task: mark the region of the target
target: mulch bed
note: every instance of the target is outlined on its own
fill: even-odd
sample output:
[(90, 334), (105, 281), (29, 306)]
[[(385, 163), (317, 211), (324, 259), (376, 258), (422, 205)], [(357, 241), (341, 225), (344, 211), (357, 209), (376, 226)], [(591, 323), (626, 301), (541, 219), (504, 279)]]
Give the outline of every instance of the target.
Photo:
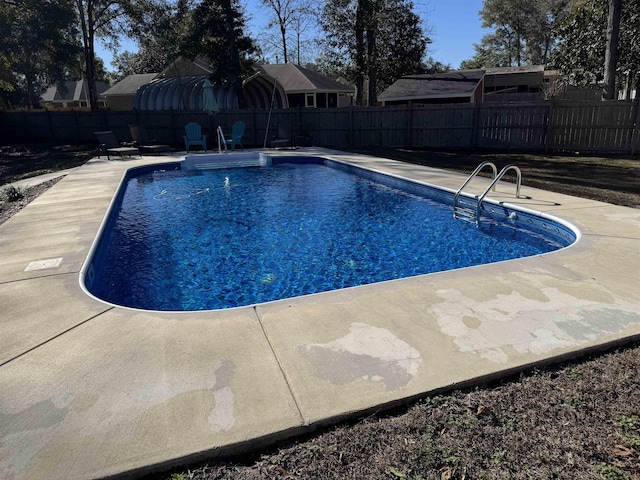
[[(19, 191), (22, 193), (22, 198), (18, 200), (9, 202), (0, 200), (0, 225), (5, 222), (23, 208), (63, 178), (62, 176), (37, 185)], [(8, 188), (0, 186), (0, 195), (2, 192), (3, 188)]]
[(49, 143), (32, 143), (28, 144), (0, 145), (0, 186), (15, 181), (82, 165), (97, 154), (97, 146), (89, 145), (55, 144)]

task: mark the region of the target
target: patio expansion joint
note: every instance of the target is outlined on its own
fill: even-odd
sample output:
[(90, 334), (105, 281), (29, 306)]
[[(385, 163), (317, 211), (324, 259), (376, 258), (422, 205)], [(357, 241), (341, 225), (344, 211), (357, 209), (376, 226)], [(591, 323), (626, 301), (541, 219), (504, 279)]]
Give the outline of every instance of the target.
[(591, 233), (588, 233), (582, 232), (582, 236), (584, 237), (601, 238), (618, 239), (625, 240), (640, 240), (640, 236), (613, 235), (606, 233), (601, 234), (589, 232)]
[(281, 361), (266, 331), (261, 318), (257, 310), (257, 306), (253, 306), (252, 309), (257, 319), (264, 336), (269, 345), (269, 346), (276, 361), (289, 391), (297, 410), (303, 425), (308, 425), (309, 423), (307, 419), (304, 416), (289, 379), (285, 371)]
[[(69, 275), (77, 275), (81, 272), (78, 269), (77, 271), (65, 272), (60, 272), (47, 274), (30, 276), (30, 277), (14, 279), (6, 281), (0, 281), (0, 285), (5, 285), (17, 283), (25, 282), (47, 278), (57, 277)], [(35, 270), (35, 272), (41, 271), (43, 270)]]
[(88, 318), (58, 333), (34, 346), (0, 363), (0, 368), (16, 360), (41, 347), (72, 331), (85, 324), (91, 321), (115, 308), (112, 306)]

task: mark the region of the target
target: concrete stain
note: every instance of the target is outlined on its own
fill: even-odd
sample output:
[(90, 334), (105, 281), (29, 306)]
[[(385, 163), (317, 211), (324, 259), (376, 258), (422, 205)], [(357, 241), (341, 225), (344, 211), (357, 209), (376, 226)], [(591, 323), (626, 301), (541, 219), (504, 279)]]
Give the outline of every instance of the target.
[(473, 353), (493, 363), (507, 363), (515, 351), (519, 354), (542, 354), (561, 348), (576, 346), (603, 333), (615, 334), (640, 321), (640, 304), (619, 300), (607, 304), (600, 301), (607, 295), (594, 295), (595, 300), (583, 299), (584, 294), (576, 298), (557, 288), (548, 287), (540, 289), (547, 300), (542, 302), (523, 297), (518, 291), (507, 296), (497, 295), (491, 300), (479, 303), (452, 289), (437, 291), (443, 302), (433, 304), (428, 308), (435, 316), (442, 332), (451, 337), (459, 351)]
[(417, 374), (423, 362), (419, 352), (407, 343), (399, 339), (389, 330), (361, 323), (352, 323), (349, 332), (346, 336), (324, 344), (311, 344), (299, 346), (298, 351), (314, 367), (316, 376), (335, 384), (340, 385), (360, 380), (382, 383), (386, 390), (395, 390), (405, 387)]

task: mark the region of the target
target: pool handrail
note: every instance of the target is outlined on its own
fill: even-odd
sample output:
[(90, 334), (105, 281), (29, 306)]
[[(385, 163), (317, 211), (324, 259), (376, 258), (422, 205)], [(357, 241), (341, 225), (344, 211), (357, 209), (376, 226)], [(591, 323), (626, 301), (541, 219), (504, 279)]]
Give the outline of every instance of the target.
[[(456, 192), (454, 196), (453, 207), (453, 215), (455, 219), (461, 218), (472, 222), (473, 211), (468, 208), (462, 207), (458, 205), (458, 199), (465, 186), (467, 186), (472, 179), (486, 166), (490, 166), (492, 169), (492, 179), (497, 178), (497, 167), (492, 161), (484, 161), (476, 167), (476, 168)], [(494, 181), (489, 188), (494, 185), (495, 181)], [(475, 221), (477, 225), (477, 215)], [(476, 209), (476, 213), (480, 211)]]
[(513, 164), (509, 164), (502, 169), (492, 182), (482, 194), (479, 198), (476, 206), (477, 210), (477, 218), (479, 218), (482, 204), (483, 201), (488, 192), (493, 188), (494, 188), (498, 181), (510, 170), (514, 170), (517, 176), (516, 181), (516, 198), (520, 198), (520, 191), (522, 175), (519, 167)]
[(228, 153), (227, 145), (223, 131), (221, 126), (219, 124), (216, 129), (217, 131), (218, 149), (218, 153), (222, 153), (222, 145), (224, 145), (225, 154), (226, 153)]

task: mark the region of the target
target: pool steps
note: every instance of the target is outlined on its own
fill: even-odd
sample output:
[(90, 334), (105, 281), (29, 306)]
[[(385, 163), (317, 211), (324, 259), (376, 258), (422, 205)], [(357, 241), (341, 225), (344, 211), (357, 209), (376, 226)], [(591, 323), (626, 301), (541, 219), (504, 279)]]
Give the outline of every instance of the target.
[(225, 168), (254, 167), (265, 166), (269, 164), (269, 157), (259, 152), (234, 152), (230, 153), (216, 153), (206, 154), (186, 155), (183, 160), (183, 167), (187, 170), (203, 170)]

